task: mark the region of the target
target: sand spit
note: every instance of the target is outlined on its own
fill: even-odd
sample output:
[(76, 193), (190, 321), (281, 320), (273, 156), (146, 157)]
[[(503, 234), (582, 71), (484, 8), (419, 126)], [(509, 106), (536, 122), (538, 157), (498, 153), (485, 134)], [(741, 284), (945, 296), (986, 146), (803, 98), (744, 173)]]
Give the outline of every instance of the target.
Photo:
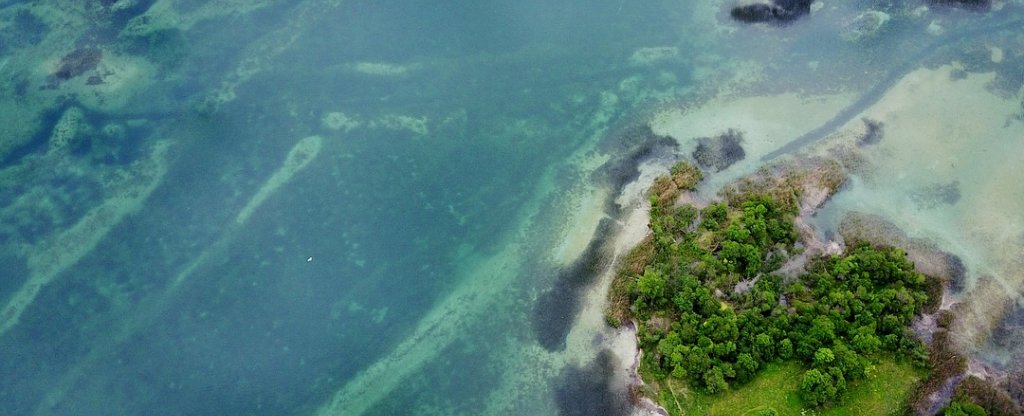
[(289, 182), (295, 174), (303, 170), (318, 154), (322, 146), (323, 137), (314, 135), (300, 140), (289, 152), (282, 166), (276, 171), (270, 177), (237, 215), (235, 220), (236, 224), (244, 224), (256, 209), (260, 207), (267, 197), (276, 192), (279, 187)]
[(575, 338), (579, 343), (588, 329), (609, 332), (605, 345), (618, 360), (618, 372), (612, 381), (611, 390), (627, 396), (632, 400), (639, 400), (635, 405), (634, 414), (639, 415), (665, 414), (662, 409), (649, 399), (635, 396), (643, 384), (638, 372), (641, 357), (635, 324), (631, 322), (624, 324), (620, 329), (609, 329), (604, 318), (608, 300), (607, 293), (619, 267), (618, 260), (624, 257), (632, 248), (640, 243), (649, 233), (649, 203), (644, 199), (642, 203), (630, 212), (623, 221), (623, 229), (613, 242), (616, 260), (601, 277), (599, 283), (593, 287), (588, 295), (577, 329), (570, 334), (570, 342)]

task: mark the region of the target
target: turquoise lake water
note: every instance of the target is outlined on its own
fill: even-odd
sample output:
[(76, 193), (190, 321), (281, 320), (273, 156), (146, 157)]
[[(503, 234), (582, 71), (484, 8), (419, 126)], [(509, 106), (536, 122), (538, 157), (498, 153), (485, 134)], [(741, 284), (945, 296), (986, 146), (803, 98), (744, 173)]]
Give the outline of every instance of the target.
[[(649, 140), (627, 134), (656, 110), (702, 105), (748, 71), (761, 79), (736, 88), (737, 94), (860, 94), (885, 79), (951, 56), (977, 56), (962, 36), (927, 35), (929, 19), (940, 20), (947, 35), (993, 21), (1008, 27), (984, 36), (997, 38), (1020, 28), (1020, 6), (985, 12), (944, 9), (915, 20), (909, 7), (869, 1), (830, 5), (794, 25), (744, 27), (729, 21), (726, 3), (696, 6), (668, 1), (282, 1), (133, 1), (34, 2), (0, 1), (1, 140), (0, 167), (0, 300), (5, 303), (0, 349), (0, 413), (12, 415), (621, 414), (630, 410), (623, 397), (608, 392), (600, 338), (581, 347), (566, 340), (593, 277), (553, 259), (590, 189), (615, 189), (616, 165), (630, 176), (638, 160), (619, 161)], [(868, 8), (897, 16), (876, 37), (861, 41), (835, 29)], [(1009, 84), (1024, 65), (1024, 57), (1006, 46)], [(82, 57), (99, 50), (98, 64)]]

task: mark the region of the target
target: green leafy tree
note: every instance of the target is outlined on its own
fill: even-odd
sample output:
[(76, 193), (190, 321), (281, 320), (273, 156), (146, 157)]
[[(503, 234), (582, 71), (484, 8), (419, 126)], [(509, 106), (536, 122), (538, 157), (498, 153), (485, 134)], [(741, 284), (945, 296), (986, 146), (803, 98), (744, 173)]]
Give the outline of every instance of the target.
[(674, 331), (671, 331), (666, 334), (666, 336), (660, 340), (658, 344), (657, 349), (661, 354), (666, 356), (672, 353), (677, 347), (681, 345), (681, 341), (678, 333)]
[(814, 353), (813, 363), (814, 367), (819, 368), (828, 368), (835, 361), (835, 357), (833, 351), (828, 348), (820, 348)]
[(729, 342), (716, 343), (713, 347), (714, 356), (725, 361), (729, 361), (733, 354), (736, 350), (736, 346), (734, 342), (728, 341)]
[[(761, 258), (761, 252), (753, 245), (735, 241), (731, 239), (722, 243), (722, 247), (720, 253), (720, 257), (730, 270), (742, 273), (749, 277), (755, 276), (760, 270), (762, 261)], [(737, 229), (739, 234), (746, 234), (744, 230)], [(739, 233), (739, 231), (744, 231), (743, 233)]]
[(687, 373), (688, 373), (692, 376), (697, 377), (702, 376), (711, 366), (712, 362), (710, 357), (706, 350), (698, 346), (690, 347), (690, 351), (687, 357), (686, 366)]
[(636, 286), (637, 290), (641, 296), (652, 304), (664, 297), (666, 286), (666, 279), (663, 274), (651, 268), (647, 268), (644, 273), (636, 282)]
[(831, 344), (835, 337), (835, 325), (827, 316), (818, 316), (813, 319), (807, 335), (819, 345), (831, 345)]
[(799, 387), (799, 394), (801, 398), (806, 403), (812, 406), (820, 406), (835, 399), (838, 393), (837, 389), (833, 382), (832, 378), (827, 374), (822, 372), (817, 369), (811, 369), (804, 374)]
[(704, 326), (705, 330), (708, 335), (714, 342), (718, 343), (737, 340), (739, 333), (736, 323), (736, 316), (730, 311), (724, 314), (713, 316), (708, 318)]
[(846, 391), (846, 379), (844, 375), (840, 369), (836, 367), (833, 367), (828, 370), (828, 375), (831, 376), (832, 382), (836, 390), (836, 398), (842, 394)]
[(759, 364), (750, 353), (741, 353), (737, 355), (736, 363), (737, 379), (744, 381), (751, 379), (758, 369)]
[(864, 376), (868, 365), (870, 364), (867, 359), (859, 355), (844, 344), (838, 342), (832, 347), (835, 357), (833, 366), (841, 370), (842, 374), (848, 379), (857, 379)]
[(792, 341), (788, 338), (781, 340), (779, 346), (779, 357), (783, 359), (788, 359), (792, 357), (794, 352), (793, 345)]
[(851, 345), (855, 351), (864, 354), (873, 354), (878, 351), (882, 344), (880, 339), (873, 334), (862, 332), (854, 335)]
[(703, 316), (708, 317), (715, 315), (722, 309), (720, 302), (712, 296), (710, 289), (706, 287), (701, 287), (696, 290), (695, 293), (699, 313)]
[(764, 333), (759, 333), (754, 339), (753, 351), (758, 356), (760, 361), (769, 361), (774, 358), (775, 350), (775, 346), (771, 336)]
[(720, 368), (716, 366), (705, 373), (703, 378), (707, 391), (712, 394), (724, 391), (728, 389), (728, 384), (725, 380), (723, 372)]

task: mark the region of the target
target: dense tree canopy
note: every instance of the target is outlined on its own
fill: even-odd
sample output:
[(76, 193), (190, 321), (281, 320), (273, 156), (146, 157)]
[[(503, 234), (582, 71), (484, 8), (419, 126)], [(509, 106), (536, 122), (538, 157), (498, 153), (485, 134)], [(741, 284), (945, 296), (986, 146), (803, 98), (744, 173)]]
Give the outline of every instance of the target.
[(773, 273), (799, 250), (793, 220), (798, 208), (792, 203), (781, 203), (766, 194), (747, 194), (729, 203), (713, 203), (702, 209), (675, 203), (681, 190), (692, 189), (701, 176), (694, 167), (684, 164), (674, 167), (671, 176), (657, 181), (650, 197), (652, 238), (644, 241), (618, 278), (629, 283), (616, 285), (628, 296), (628, 314), (639, 322), (639, 337), (644, 354), (643, 371), (658, 378), (673, 377), (715, 393), (749, 381), (768, 361), (798, 359), (808, 367), (801, 381), (801, 397), (810, 405), (824, 405), (837, 399), (846, 388), (847, 381), (863, 378), (876, 354), (920, 354), (921, 344), (906, 332), (908, 324), (927, 302), (925, 279), (899, 249), (854, 243), (844, 255), (812, 259), (803, 275), (787, 280)]

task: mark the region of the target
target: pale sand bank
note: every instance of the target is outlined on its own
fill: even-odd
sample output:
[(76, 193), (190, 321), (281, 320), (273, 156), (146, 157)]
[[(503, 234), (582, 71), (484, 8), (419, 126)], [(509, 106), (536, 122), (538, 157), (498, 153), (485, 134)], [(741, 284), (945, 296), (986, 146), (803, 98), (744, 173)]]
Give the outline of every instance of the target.
[(605, 189), (599, 188), (593, 188), (585, 191), (583, 196), (572, 203), (571, 210), (566, 222), (569, 228), (576, 231), (568, 233), (562, 241), (552, 250), (552, 259), (554, 263), (564, 267), (571, 265), (585, 250), (595, 236), (597, 229), (597, 225), (602, 219), (607, 218), (603, 202), (608, 196), (609, 192)]
[[(879, 144), (863, 148), (860, 153), (866, 164), (854, 186), (837, 196), (835, 203), (840, 209), (866, 212), (880, 215), (915, 237), (935, 241), (938, 246), (960, 257), (969, 269), (968, 291), (960, 300), (964, 303), (960, 327), (955, 330), (962, 347), (973, 350), (981, 346), (1003, 313), (1004, 300), (1019, 299), (1024, 287), (1024, 185), (1020, 178), (1024, 162), (1024, 123), (1014, 117), (1020, 110), (1020, 97), (1004, 98), (989, 89), (995, 74), (969, 74), (960, 80), (953, 76), (956, 65), (946, 65), (936, 69), (919, 69), (908, 74), (881, 99), (844, 128), (847, 132), (859, 128), (861, 116), (884, 123), (884, 135)], [(970, 290), (979, 284), (978, 279), (989, 279), (1000, 289)], [(943, 199), (931, 194), (942, 185), (958, 193)]]
[(771, 96), (733, 97), (718, 97), (704, 105), (694, 108), (670, 110), (657, 114), (652, 119), (651, 126), (656, 134), (672, 136), (679, 141), (684, 152), (689, 153), (696, 147), (696, 139), (702, 137), (714, 137), (733, 129), (743, 132), (743, 147), (747, 157), (726, 170), (708, 178), (702, 189), (716, 191), (724, 185), (756, 170), (761, 164), (760, 158), (826, 122), (857, 98), (855, 94), (841, 94), (813, 97), (807, 97), (791, 93)]
[[(514, 403), (538, 399), (522, 396), (526, 394), (543, 394), (545, 391), (530, 391), (523, 386), (546, 386), (567, 367), (585, 368), (593, 364), (601, 350), (611, 351), (615, 371), (608, 387), (614, 394), (627, 397), (629, 387), (636, 383), (635, 369), (639, 362), (635, 331), (626, 327), (614, 329), (607, 326), (604, 319), (607, 300), (607, 292), (618, 265), (614, 259), (590, 287), (585, 290), (580, 310), (567, 337), (565, 350), (553, 352), (548, 351), (535, 344), (527, 345), (515, 344), (515, 355), (528, 357), (509, 364), (510, 369), (499, 387), (491, 393), (482, 414), (511, 414), (519, 410), (512, 407)], [(590, 188), (581, 195), (572, 196), (576, 202), (572, 206), (567, 228), (562, 232), (567, 239), (553, 251), (553, 260), (558, 264), (569, 265), (582, 254), (594, 237), (599, 223), (605, 217), (606, 198), (613, 198), (622, 210), (615, 233), (607, 241), (602, 251), (617, 260), (647, 236), (649, 204), (644, 195), (655, 177), (668, 173), (667, 161), (652, 160), (639, 165), (640, 175), (638, 179), (625, 185), (619, 195), (610, 195), (608, 189)]]

